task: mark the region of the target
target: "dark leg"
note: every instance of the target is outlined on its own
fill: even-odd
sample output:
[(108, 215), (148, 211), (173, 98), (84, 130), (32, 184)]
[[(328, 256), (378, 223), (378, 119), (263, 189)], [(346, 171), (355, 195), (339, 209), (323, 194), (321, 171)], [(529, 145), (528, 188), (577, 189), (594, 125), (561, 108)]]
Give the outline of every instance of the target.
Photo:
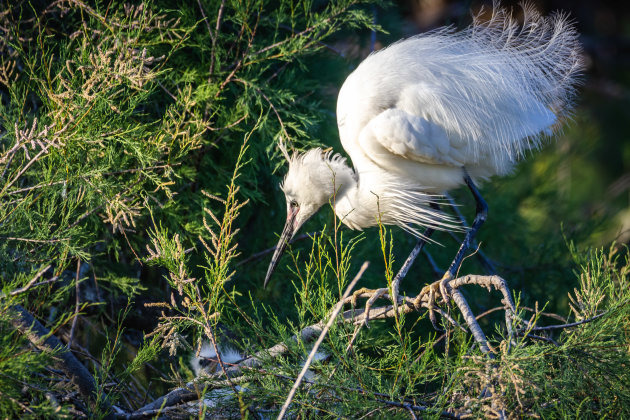
[(434, 229), (428, 227), (423, 234), (422, 238), (419, 238), (415, 246), (407, 258), (405, 262), (399, 271), (394, 278), (392, 282), (392, 288), (394, 292), (394, 298), (397, 298), (399, 288), (399, 284), (401, 280), (405, 277), (410, 267), (422, 250), (427, 241), (434, 232)]
[(453, 278), (462, 262), (465, 255), (470, 245), (473, 241), (480, 227), (485, 221), (487, 217), (488, 206), (482, 197), (473, 181), (467, 173), (466, 173), (464, 178), (467, 185), (476, 200), (476, 213), (474, 221), (471, 227), (466, 234), (458, 252), (451, 264), (448, 270), (450, 277)]
[(446, 284), (450, 280), (454, 278), (464, 258), (467, 251), (481, 226), (485, 222), (487, 215), (488, 207), (470, 176), (465, 171), (464, 175), (464, 179), (468, 187), (472, 193), (476, 201), (476, 215), (473, 223), (471, 227), (468, 231), (461, 245), (459, 250), (447, 271), (441, 280), (440, 289), (444, 299), (448, 300), (448, 292), (446, 288)]

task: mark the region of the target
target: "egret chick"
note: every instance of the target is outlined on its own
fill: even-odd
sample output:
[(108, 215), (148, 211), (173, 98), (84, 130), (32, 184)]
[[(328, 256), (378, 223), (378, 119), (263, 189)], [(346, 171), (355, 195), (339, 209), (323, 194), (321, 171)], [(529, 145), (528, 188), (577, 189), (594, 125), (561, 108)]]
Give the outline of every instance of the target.
[(348, 227), (360, 230), (377, 224), (396, 225), (425, 240), (434, 229), (451, 230), (458, 228), (457, 221), (435, 207), (440, 195), (463, 184), (468, 186), (477, 203), (476, 217), (441, 283), (443, 297), (445, 282), (453, 278), (474, 236), (486, 217), (487, 206), (476, 187), (478, 181), (509, 173), (519, 159), (558, 131), (562, 121), (570, 113), (579, 76), (582, 70), (581, 51), (576, 30), (563, 13), (544, 18), (529, 6), (523, 6), (525, 20), (521, 25), (505, 9), (495, 8), (490, 20), (483, 22), (477, 17), (469, 27), (460, 32), (448, 27), (399, 41), (367, 57), (346, 79), (338, 95), (337, 116), (340, 140), (354, 167), (350, 167), (340, 155), (316, 149), (291, 156), (281, 147), (290, 167), (281, 187), (286, 197), (287, 219), (265, 278), (266, 285), (287, 244), (300, 227), (323, 205), (332, 202), (336, 215)]

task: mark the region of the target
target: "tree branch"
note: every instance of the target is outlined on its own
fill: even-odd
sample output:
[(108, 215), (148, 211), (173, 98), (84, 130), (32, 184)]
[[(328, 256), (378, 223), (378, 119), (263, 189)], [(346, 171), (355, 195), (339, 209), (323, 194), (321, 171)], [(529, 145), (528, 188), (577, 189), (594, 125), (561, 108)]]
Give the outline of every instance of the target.
[[(61, 341), (55, 336), (27, 311), (20, 305), (14, 305), (10, 307), (16, 316), (11, 322), (16, 329), (21, 333), (36, 347), (43, 352), (52, 353), (59, 363), (60, 367), (77, 387), (81, 395), (90, 403), (93, 408), (97, 408), (98, 394), (96, 383), (93, 377), (87, 369)], [(105, 413), (105, 418), (110, 419), (115, 419), (112, 411), (112, 407), (106, 399), (102, 399), (100, 402)]]

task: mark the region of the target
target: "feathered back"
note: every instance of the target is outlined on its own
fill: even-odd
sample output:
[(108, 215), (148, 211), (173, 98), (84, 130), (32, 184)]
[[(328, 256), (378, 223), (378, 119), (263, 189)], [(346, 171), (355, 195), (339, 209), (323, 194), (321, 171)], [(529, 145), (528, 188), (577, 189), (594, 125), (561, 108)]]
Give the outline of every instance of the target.
[(557, 130), (557, 120), (570, 114), (580, 73), (583, 68), (578, 34), (564, 14), (542, 17), (531, 6), (523, 5), (524, 23), (519, 24), (509, 12), (495, 5), (491, 19), (483, 22), (478, 14), (471, 26), (461, 31), (447, 27), (400, 41), (369, 56), (348, 79), (339, 95), (338, 114), (342, 143), (355, 162), (352, 150), (357, 150), (359, 133), (373, 117), (390, 108), (397, 108), (437, 124), (445, 129), (452, 141), (452, 147), (459, 147), (458, 142), (466, 146), (467, 165), (487, 160), (497, 174), (506, 173), (525, 151), (539, 146), (543, 137)]

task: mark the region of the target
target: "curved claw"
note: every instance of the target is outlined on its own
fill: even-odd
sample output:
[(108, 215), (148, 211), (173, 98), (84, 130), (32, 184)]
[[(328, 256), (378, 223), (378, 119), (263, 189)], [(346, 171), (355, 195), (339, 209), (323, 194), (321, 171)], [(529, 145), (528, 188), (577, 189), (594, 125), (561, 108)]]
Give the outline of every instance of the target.
[(450, 301), (450, 293), (449, 289), (448, 284), (453, 278), (452, 274), (448, 271), (447, 271), (439, 282), (439, 288), (441, 296), (445, 304), (448, 304)]
[(442, 289), (442, 281), (437, 281), (424, 287), (414, 302), (414, 306), (418, 309), (421, 308), (422, 301), (426, 296), (426, 308), (428, 312), (429, 318), (435, 330), (440, 332), (445, 331), (439, 327), (437, 321), (434, 308), (436, 307), (436, 296), (439, 292), (444, 300), (444, 295)]
[(353, 310), (356, 306), (357, 300), (361, 294), (371, 294), (371, 296), (366, 303), (365, 308), (365, 318), (363, 322), (364, 325), (369, 328), (369, 312), (375, 301), (383, 296), (389, 292), (387, 288), (374, 289), (362, 288), (353, 293), (350, 300)]
[(359, 289), (352, 293), (350, 300), (351, 305), (353, 309), (357, 306), (356, 305), (358, 299), (361, 294), (366, 293), (371, 293), (372, 291), (373, 290), (364, 287), (360, 289)]
[(369, 312), (372, 306), (375, 302), (375, 301), (383, 296), (388, 293), (388, 289), (386, 288), (382, 288), (374, 290), (371, 292), (374, 293), (372, 297), (370, 297), (366, 303), (365, 308), (365, 317), (364, 324), (368, 329), (369, 327), (368, 323), (369, 321)]
[(429, 318), (432, 324), (433, 328), (437, 331), (442, 332), (443, 330), (438, 326), (437, 321), (435, 314), (435, 312), (433, 309), (435, 305), (435, 292), (434, 288), (430, 288), (429, 293), (429, 300), (428, 304), (429, 306), (428, 310), (429, 314)]

